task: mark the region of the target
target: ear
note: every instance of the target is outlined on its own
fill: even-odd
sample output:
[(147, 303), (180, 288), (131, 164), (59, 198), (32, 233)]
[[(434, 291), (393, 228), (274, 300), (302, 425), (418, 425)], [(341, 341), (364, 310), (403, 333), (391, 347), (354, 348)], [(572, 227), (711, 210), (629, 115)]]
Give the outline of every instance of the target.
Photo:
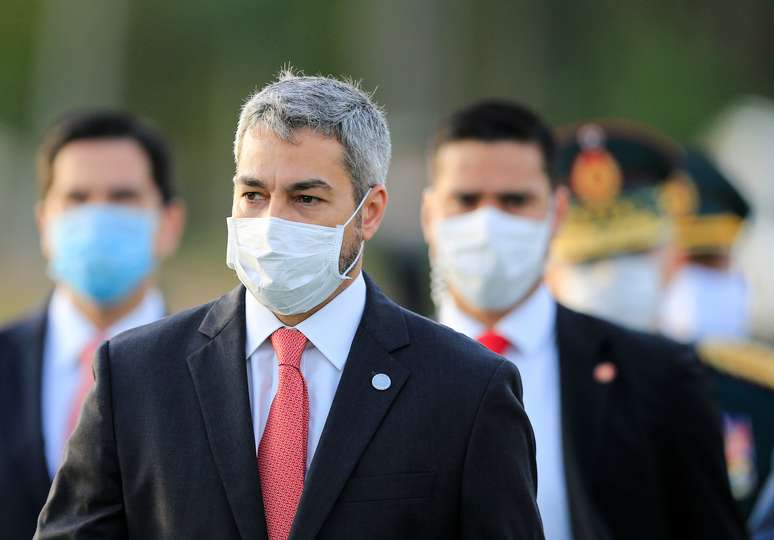
[(435, 200), (434, 199), (435, 193), (432, 187), (428, 187), (423, 191), (420, 215), (421, 228), (425, 242), (429, 245), (431, 245), (433, 241), (433, 237), (432, 232), (435, 208), (434, 207)]
[(35, 220), (38, 231), (40, 248), (44, 258), (49, 259), (51, 252), (51, 247), (49, 243), (48, 235), (47, 231), (48, 227), (48, 221), (45, 209), (45, 201), (40, 200), (36, 203), (34, 211), (35, 215)]
[(374, 237), (380, 226), (384, 216), (389, 200), (388, 193), (385, 186), (381, 184), (377, 184), (372, 187), (362, 208), (361, 213), (362, 217), (361, 224), (361, 228), (364, 240), (367, 241)]
[(162, 259), (173, 255), (177, 250), (184, 231), (187, 211), (184, 202), (179, 199), (175, 199), (165, 206), (162, 209), (155, 241), (155, 251), (157, 256)]

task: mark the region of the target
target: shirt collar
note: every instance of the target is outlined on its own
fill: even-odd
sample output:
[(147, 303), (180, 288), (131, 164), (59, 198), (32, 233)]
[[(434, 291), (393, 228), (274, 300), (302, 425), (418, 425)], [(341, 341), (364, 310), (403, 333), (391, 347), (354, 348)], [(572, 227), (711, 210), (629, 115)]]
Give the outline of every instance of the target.
[[(56, 344), (56, 350), (52, 357), (54, 363), (61, 367), (76, 365), (80, 362), (80, 356), (90, 341), (99, 336), (99, 331), (76, 307), (65, 292), (56, 287), (50, 301), (48, 311), (48, 332), (51, 338), (51, 343)], [(120, 333), (135, 327), (153, 322), (164, 316), (165, 312), (163, 297), (158, 289), (151, 289), (146, 294), (140, 304), (104, 332), (104, 339), (109, 339)]]
[[(338, 370), (342, 370), (345, 364), (365, 307), (366, 293), (365, 282), (361, 272), (354, 281), (321, 309), (295, 327), (304, 334), (310, 343), (318, 349)], [(284, 326), (268, 308), (261, 304), (247, 290), (245, 307), (246, 327), (246, 357), (249, 358), (266, 340), (275, 331)]]
[[(508, 340), (521, 354), (529, 355), (541, 346), (548, 340), (553, 339), (556, 313), (556, 303), (545, 284), (541, 284), (539, 288), (527, 298), (525, 302), (507, 314), (495, 326), (494, 330)], [(451, 297), (447, 295), (442, 299), (439, 310), (439, 321), (444, 324), (474, 339), (478, 338), (486, 329), (479, 321), (462, 312)]]
[(520, 353), (530, 355), (548, 341), (553, 339), (554, 335), (556, 312), (556, 303), (544, 283), (521, 305), (509, 313), (495, 325), (495, 330), (515, 346)]

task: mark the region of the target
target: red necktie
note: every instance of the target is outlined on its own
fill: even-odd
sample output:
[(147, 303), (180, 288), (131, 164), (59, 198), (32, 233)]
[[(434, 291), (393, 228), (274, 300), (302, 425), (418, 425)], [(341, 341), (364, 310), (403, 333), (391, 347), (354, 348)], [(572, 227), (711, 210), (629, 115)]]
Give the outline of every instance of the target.
[(502, 355), (510, 344), (508, 340), (493, 330), (491, 329), (483, 333), (477, 338), (480, 343), (497, 354)]
[(66, 432), (65, 433), (65, 439), (66, 441), (73, 432), (77, 424), (82, 406), (85, 399), (94, 384), (94, 380), (92, 370), (92, 363), (94, 355), (97, 349), (105, 339), (105, 335), (100, 333), (96, 337), (89, 341), (82, 351), (79, 358), (80, 362), (80, 376), (81, 380), (75, 398), (72, 403)]
[(309, 403), (307, 390), (300, 368), (301, 359), (307, 340), (303, 334), (296, 329), (280, 328), (272, 334), (271, 341), (279, 363), (278, 385), (258, 451), (258, 464), (269, 540), (286, 540), (289, 535), (303, 489), (306, 466), (309, 416)]

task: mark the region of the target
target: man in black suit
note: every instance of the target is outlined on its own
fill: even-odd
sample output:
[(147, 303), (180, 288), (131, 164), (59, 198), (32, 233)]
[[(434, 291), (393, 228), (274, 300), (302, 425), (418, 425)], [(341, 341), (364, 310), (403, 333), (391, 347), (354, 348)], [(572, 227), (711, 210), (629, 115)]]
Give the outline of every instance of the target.
[[(542, 279), (550, 242), (568, 211), (569, 191), (552, 172), (555, 149), (552, 133), (536, 115), (520, 106), (503, 101), (485, 101), (457, 112), (439, 126), (431, 159), (431, 183), (423, 201), (422, 222), (431, 257), (433, 295), (439, 310), (440, 321), (488, 346), (519, 367), (524, 383), (524, 405), (535, 431), (540, 489), (537, 497), (547, 540), (733, 539), (745, 536), (726, 479), (720, 428), (692, 350), (657, 337), (628, 330), (557, 304)], [(605, 195), (605, 171), (626, 174), (627, 162), (615, 162), (611, 152), (598, 145), (590, 159), (590, 197)], [(591, 144), (604, 144), (599, 130)], [(635, 147), (649, 144), (645, 140), (632, 143)]]
[(164, 300), (156, 287), (153, 272), (156, 261), (174, 252), (183, 227), (184, 210), (173, 189), (168, 150), (162, 136), (149, 126), (126, 113), (105, 111), (72, 114), (58, 122), (45, 133), (39, 152), (40, 197), (37, 214), (43, 251), (49, 263), (49, 273), (56, 285), (42, 309), (0, 330), (0, 537), (11, 540), (31, 538), (64, 449), (91, 381), (91, 359), (99, 342), (129, 328), (155, 321), (164, 315)]
[(236, 172), (226, 260), (245, 285), (209, 304), (119, 336), (101, 347), (95, 365), (96, 382), (40, 518), (36, 539), (107, 537), (256, 539), (431, 538), (543, 539), (537, 507), (533, 433), (521, 404), (521, 382), (516, 368), (468, 339), (393, 304), (361, 272), (363, 244), (377, 233), (387, 202), (385, 182), (390, 154), (389, 132), (384, 116), (367, 95), (352, 85), (330, 78), (297, 76), (288, 72), (249, 99), (242, 110), (235, 140)]

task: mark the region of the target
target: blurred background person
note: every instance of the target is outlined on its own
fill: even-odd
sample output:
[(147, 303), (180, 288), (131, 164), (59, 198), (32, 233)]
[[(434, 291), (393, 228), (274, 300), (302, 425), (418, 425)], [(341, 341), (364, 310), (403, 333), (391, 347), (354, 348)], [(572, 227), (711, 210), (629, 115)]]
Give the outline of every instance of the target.
[(574, 309), (604, 318), (637, 330), (654, 331), (657, 325), (659, 302), (663, 291), (671, 224), (661, 197), (663, 187), (675, 171), (679, 148), (654, 129), (622, 121), (599, 121), (568, 126), (558, 129), (559, 147), (557, 159), (558, 177), (568, 184), (571, 193), (568, 219), (553, 242), (550, 282), (559, 300)]
[(731, 489), (745, 516), (750, 513), (771, 467), (771, 459), (774, 443), (774, 348), (750, 339), (751, 290), (744, 275), (734, 262), (732, 252), (749, 213), (749, 207), (727, 176), (723, 174), (707, 155), (695, 149), (688, 149), (681, 158), (680, 173), (664, 189), (665, 204), (674, 221), (669, 281), (661, 303), (659, 331), (678, 340), (695, 344), (710, 376), (715, 396), (722, 411), (728, 472)]
[[(703, 156), (692, 151), (684, 154), (673, 144), (650, 129), (607, 122), (575, 126), (563, 129), (558, 161), (560, 178), (568, 178), (573, 196), (568, 221), (554, 240), (550, 278), (559, 298), (574, 307), (644, 331), (664, 330), (696, 345), (705, 371), (710, 379), (712, 396), (722, 414), (726, 462), (732, 492), (745, 517), (755, 502), (762, 478), (769, 471), (774, 429), (770, 411), (774, 410), (774, 381), (770, 375), (774, 360), (774, 352), (759, 344), (748, 343), (745, 337), (747, 295), (744, 278), (732, 272), (728, 253), (739, 232), (746, 209), (744, 202)], [(721, 281), (725, 288), (696, 282), (704, 278)]]
[(174, 253), (183, 231), (185, 211), (173, 185), (172, 166), (166, 142), (155, 129), (125, 112), (72, 113), (45, 132), (38, 156), (40, 195), (36, 213), (42, 251), (48, 262), (48, 272), (54, 284), (53, 292), (41, 308), (0, 330), (0, 524), (3, 539), (30, 538), (34, 532), (38, 514), (44, 503), (53, 477), (61, 461), (67, 439), (77, 423), (82, 402), (93, 383), (91, 360), (100, 342), (125, 330), (155, 321), (165, 315), (164, 299), (155, 284), (154, 270), (160, 260)]
[(750, 291), (743, 273), (733, 267), (731, 253), (749, 212), (749, 206), (727, 178), (702, 151), (689, 148), (681, 156), (678, 175), (664, 188), (665, 203), (673, 221), (672, 262), (668, 270), (668, 284), (661, 300), (658, 327), (660, 332), (676, 340), (690, 343), (709, 338), (721, 338), (729, 340), (746, 340), (749, 336)]
[[(570, 193), (562, 178), (552, 171), (555, 147), (551, 130), (529, 110), (506, 101), (484, 101), (458, 111), (439, 125), (430, 157), (430, 185), (423, 198), (422, 225), (430, 253), (434, 296), (440, 321), (489, 347), (518, 366), (523, 378), (525, 408), (535, 431), (539, 485), (537, 497), (547, 540), (744, 538), (744, 527), (731, 496), (725, 472), (720, 425), (695, 356), (689, 348), (654, 336), (633, 332), (557, 304), (542, 279), (550, 242), (566, 217)], [(616, 144), (597, 126), (581, 132), (586, 154), (576, 156), (583, 193), (599, 203), (615, 203), (624, 177), (647, 189), (655, 178), (667, 177), (672, 162), (648, 139), (632, 135)], [(633, 213), (628, 218), (642, 225), (640, 249), (662, 239), (661, 220), (646, 211)], [(638, 165), (636, 169), (617, 162), (608, 143)], [(596, 249), (607, 247), (635, 247), (620, 241)], [(641, 194), (646, 209), (652, 200)]]
[(768, 98), (757, 96), (747, 96), (736, 99), (716, 117), (702, 137), (719, 168), (726, 173), (750, 205), (752, 212), (732, 254), (734, 266), (743, 273), (750, 291), (749, 324), (750, 337), (756, 341), (774, 344), (774, 290), (772, 283), (772, 246), (774, 242), (774, 149), (774, 101), (770, 99), (774, 92), (774, 88)]
[(664, 189), (666, 206), (674, 221), (669, 281), (661, 306), (659, 331), (676, 339), (696, 344), (712, 381), (714, 393), (723, 412), (727, 464), (732, 491), (745, 515), (751, 511), (771, 467), (771, 457), (774, 446), (774, 349), (751, 338), (751, 288), (733, 257), (733, 251), (749, 213), (749, 207), (727, 176), (723, 174), (707, 155), (696, 149), (687, 149), (681, 158), (680, 173)]

